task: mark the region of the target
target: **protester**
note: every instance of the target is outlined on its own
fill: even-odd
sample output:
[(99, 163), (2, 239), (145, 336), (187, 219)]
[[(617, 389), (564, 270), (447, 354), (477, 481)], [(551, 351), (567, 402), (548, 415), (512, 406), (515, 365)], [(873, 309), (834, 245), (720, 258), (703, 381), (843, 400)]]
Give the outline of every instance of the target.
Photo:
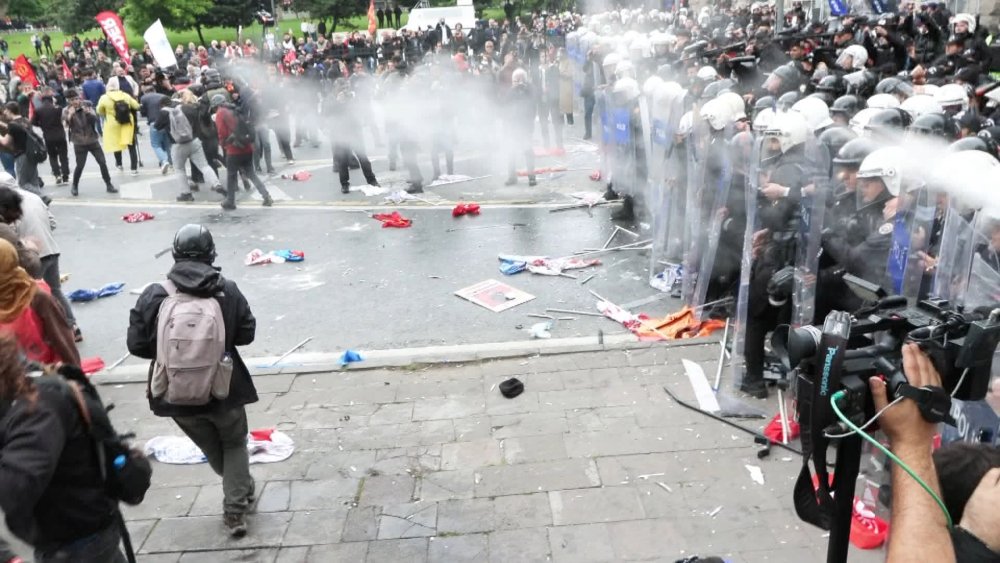
[(256, 133), (251, 123), (243, 116), (239, 115), (235, 106), (226, 103), (222, 95), (216, 94), (211, 101), (211, 106), (215, 111), (215, 122), (220, 146), (222, 147), (226, 158), (225, 164), (227, 171), (227, 195), (222, 205), (223, 209), (231, 210), (236, 208), (235, 198), (239, 187), (237, 183), (239, 173), (251, 182), (262, 197), (262, 206), (267, 207), (273, 206), (273, 201), (266, 187), (253, 169), (253, 140)]
[(172, 141), (167, 131), (157, 129), (154, 125), (165, 104), (169, 103), (169, 96), (156, 92), (152, 86), (147, 86), (139, 100), (140, 106), (140, 115), (145, 116), (149, 130), (150, 143), (157, 158), (162, 174), (167, 175), (172, 169), (170, 154)]
[(79, 93), (74, 89), (70, 89), (66, 95), (68, 105), (63, 111), (62, 119), (69, 132), (69, 137), (74, 147), (75, 165), (70, 193), (74, 196), (79, 196), (79, 184), (82, 173), (87, 161), (88, 155), (92, 155), (97, 163), (106, 188), (106, 192), (113, 194), (118, 193), (117, 188), (112, 184), (104, 153), (100, 144), (99, 124), (100, 120), (89, 101), (81, 100)]
[[(41, 190), (44, 184), (38, 173), (38, 165), (41, 161), (35, 155), (44, 152), (43, 141), (34, 134), (28, 121), (21, 114), (21, 108), (17, 102), (9, 102), (4, 106), (3, 115), (6, 125), (6, 134), (0, 140), (0, 148), (13, 154), (15, 158), (15, 167), (17, 182), (20, 187), (34, 194), (41, 196)], [(49, 198), (44, 196), (47, 204)]]
[(103, 138), (104, 150), (114, 154), (115, 166), (119, 171), (123, 171), (123, 151), (127, 150), (129, 155), (131, 172), (133, 176), (138, 175), (138, 160), (137, 149), (135, 145), (135, 114), (140, 108), (139, 103), (130, 95), (120, 90), (119, 80), (110, 80), (107, 85), (107, 92), (100, 99), (96, 106), (96, 112), (105, 119)]
[[(149, 285), (140, 296), (130, 314), (127, 342), (129, 353), (156, 362), (151, 368), (151, 378), (159, 376), (152, 371), (159, 365), (166, 371), (166, 381), (152, 380), (148, 400), (153, 413), (158, 416), (171, 417), (204, 453), (213, 471), (223, 478), (224, 525), (235, 538), (247, 534), (246, 513), (252, 508), (255, 498), (255, 485), (250, 473), (247, 447), (248, 425), (245, 405), (258, 401), (257, 392), (236, 346), (250, 345), (255, 337), (256, 321), (245, 298), (234, 281), (225, 278), (213, 264), (216, 257), (216, 248), (210, 231), (204, 226), (191, 224), (183, 227), (176, 233), (173, 244), (174, 264), (167, 276), (167, 281)], [(176, 358), (162, 343), (168, 335), (167, 319), (160, 316), (187, 309), (185, 302), (203, 304), (198, 322), (222, 323), (221, 331), (202, 332), (199, 350), (221, 350), (223, 355), (209, 359), (220, 366), (215, 371), (228, 369), (232, 381), (222, 394), (225, 398), (205, 397), (201, 404), (170, 404), (168, 393), (158, 386), (168, 384)], [(223, 336), (224, 342), (204, 338), (211, 335)]]
[(171, 157), (174, 168), (174, 173), (180, 186), (180, 192), (176, 201), (185, 202), (195, 201), (192, 191), (198, 189), (198, 185), (188, 181), (185, 171), (188, 160), (201, 172), (206, 184), (215, 192), (226, 195), (226, 191), (222, 187), (217, 176), (210, 166), (202, 149), (201, 136), (201, 121), (198, 116), (197, 97), (187, 89), (181, 92), (179, 105), (163, 106), (153, 126), (167, 133), (172, 138)]

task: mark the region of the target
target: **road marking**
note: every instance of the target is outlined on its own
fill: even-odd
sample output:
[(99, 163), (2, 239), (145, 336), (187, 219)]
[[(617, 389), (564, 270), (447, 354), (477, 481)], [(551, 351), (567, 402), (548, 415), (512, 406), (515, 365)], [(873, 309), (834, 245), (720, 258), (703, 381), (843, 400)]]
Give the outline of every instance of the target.
[[(367, 203), (356, 203), (352, 202), (334, 203), (323, 201), (297, 201), (293, 204), (283, 204), (267, 210), (267, 212), (280, 209), (293, 210), (322, 210), (355, 212), (361, 210), (371, 210), (394, 209), (410, 211), (426, 211), (445, 210), (450, 211), (449, 207), (442, 205), (435, 206), (417, 203), (409, 205), (383, 205), (377, 202)], [(53, 204), (60, 207), (123, 208), (134, 208), (138, 202), (149, 207), (169, 209), (196, 209), (200, 210), (218, 208), (218, 202), (203, 202), (181, 203), (151, 200), (110, 200), (104, 201), (71, 199), (56, 199)], [(480, 203), (482, 209), (547, 209), (565, 205), (564, 201), (556, 203), (487, 201)]]

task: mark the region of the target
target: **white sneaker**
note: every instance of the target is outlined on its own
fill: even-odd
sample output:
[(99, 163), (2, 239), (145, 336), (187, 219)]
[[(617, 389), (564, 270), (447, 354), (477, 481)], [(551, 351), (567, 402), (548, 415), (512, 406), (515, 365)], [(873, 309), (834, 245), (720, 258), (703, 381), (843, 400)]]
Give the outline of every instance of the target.
[(161, 167), (161, 172), (163, 175), (167, 175), (170, 171), (171, 165), (170, 167), (170, 163), (165, 161), (161, 164), (160, 169)]

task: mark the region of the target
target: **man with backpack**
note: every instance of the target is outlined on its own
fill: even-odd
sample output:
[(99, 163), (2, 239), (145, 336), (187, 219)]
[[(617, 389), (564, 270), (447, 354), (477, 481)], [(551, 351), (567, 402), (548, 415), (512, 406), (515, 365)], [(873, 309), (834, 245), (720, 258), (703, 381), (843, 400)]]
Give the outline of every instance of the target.
[(0, 139), (0, 147), (14, 155), (16, 176), (19, 187), (41, 197), (47, 205), (52, 199), (42, 195), (41, 190), (44, 184), (38, 173), (38, 165), (47, 159), (47, 152), (43, 139), (34, 132), (29, 122), (22, 116), (20, 107), (17, 102), (9, 102), (4, 105), (3, 112), (7, 127), (6, 135)]
[(154, 124), (155, 128), (165, 132), (173, 141), (171, 148), (171, 159), (173, 163), (174, 173), (181, 187), (181, 192), (177, 197), (177, 201), (184, 202), (195, 201), (191, 190), (197, 184), (189, 184), (185, 171), (189, 159), (194, 167), (200, 171), (205, 181), (213, 190), (225, 195), (225, 191), (222, 187), (216, 174), (209, 164), (200, 139), (200, 121), (198, 117), (198, 100), (188, 89), (181, 92), (181, 102), (175, 105), (164, 104)]
[(266, 187), (257, 175), (253, 167), (254, 139), (256, 132), (247, 115), (232, 105), (225, 103), (225, 97), (216, 94), (211, 100), (211, 107), (216, 110), (215, 119), (219, 142), (225, 154), (225, 164), (227, 172), (227, 193), (222, 209), (231, 210), (236, 209), (235, 198), (238, 188), (238, 177), (240, 173), (254, 185), (263, 199), (262, 206), (269, 207), (274, 204)]
[[(95, 388), (78, 368), (65, 365), (36, 377), (29, 376), (20, 360), (16, 339), (0, 335), (0, 460), (0, 507), (13, 534), (33, 546), (35, 563), (79, 562), (84, 563), (120, 563), (135, 561), (118, 503), (139, 504), (149, 487), (152, 470), (148, 460), (139, 452), (130, 448), (112, 427), (107, 412)], [(128, 560), (119, 546), (124, 539)]]
[(127, 342), (129, 353), (152, 360), (147, 395), (154, 415), (172, 418), (205, 454), (211, 467), (223, 480), (224, 524), (233, 537), (243, 537), (247, 532), (245, 516), (254, 503), (255, 485), (250, 473), (247, 446), (248, 426), (245, 406), (259, 399), (249, 372), (236, 347), (252, 344), (255, 336), (256, 321), (245, 298), (235, 283), (223, 277), (213, 263), (217, 254), (211, 232), (202, 225), (188, 224), (177, 230), (173, 244), (174, 263), (165, 282), (150, 285), (144, 290), (130, 314)]

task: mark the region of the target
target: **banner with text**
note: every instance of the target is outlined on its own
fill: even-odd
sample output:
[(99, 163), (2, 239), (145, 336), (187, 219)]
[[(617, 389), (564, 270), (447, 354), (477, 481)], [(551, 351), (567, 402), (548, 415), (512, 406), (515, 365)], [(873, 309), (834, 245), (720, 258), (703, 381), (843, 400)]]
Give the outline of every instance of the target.
[(113, 45), (121, 60), (127, 64), (131, 64), (130, 56), (124, 27), (120, 18), (115, 12), (105, 11), (98, 14), (95, 19), (106, 36), (109, 42)]

